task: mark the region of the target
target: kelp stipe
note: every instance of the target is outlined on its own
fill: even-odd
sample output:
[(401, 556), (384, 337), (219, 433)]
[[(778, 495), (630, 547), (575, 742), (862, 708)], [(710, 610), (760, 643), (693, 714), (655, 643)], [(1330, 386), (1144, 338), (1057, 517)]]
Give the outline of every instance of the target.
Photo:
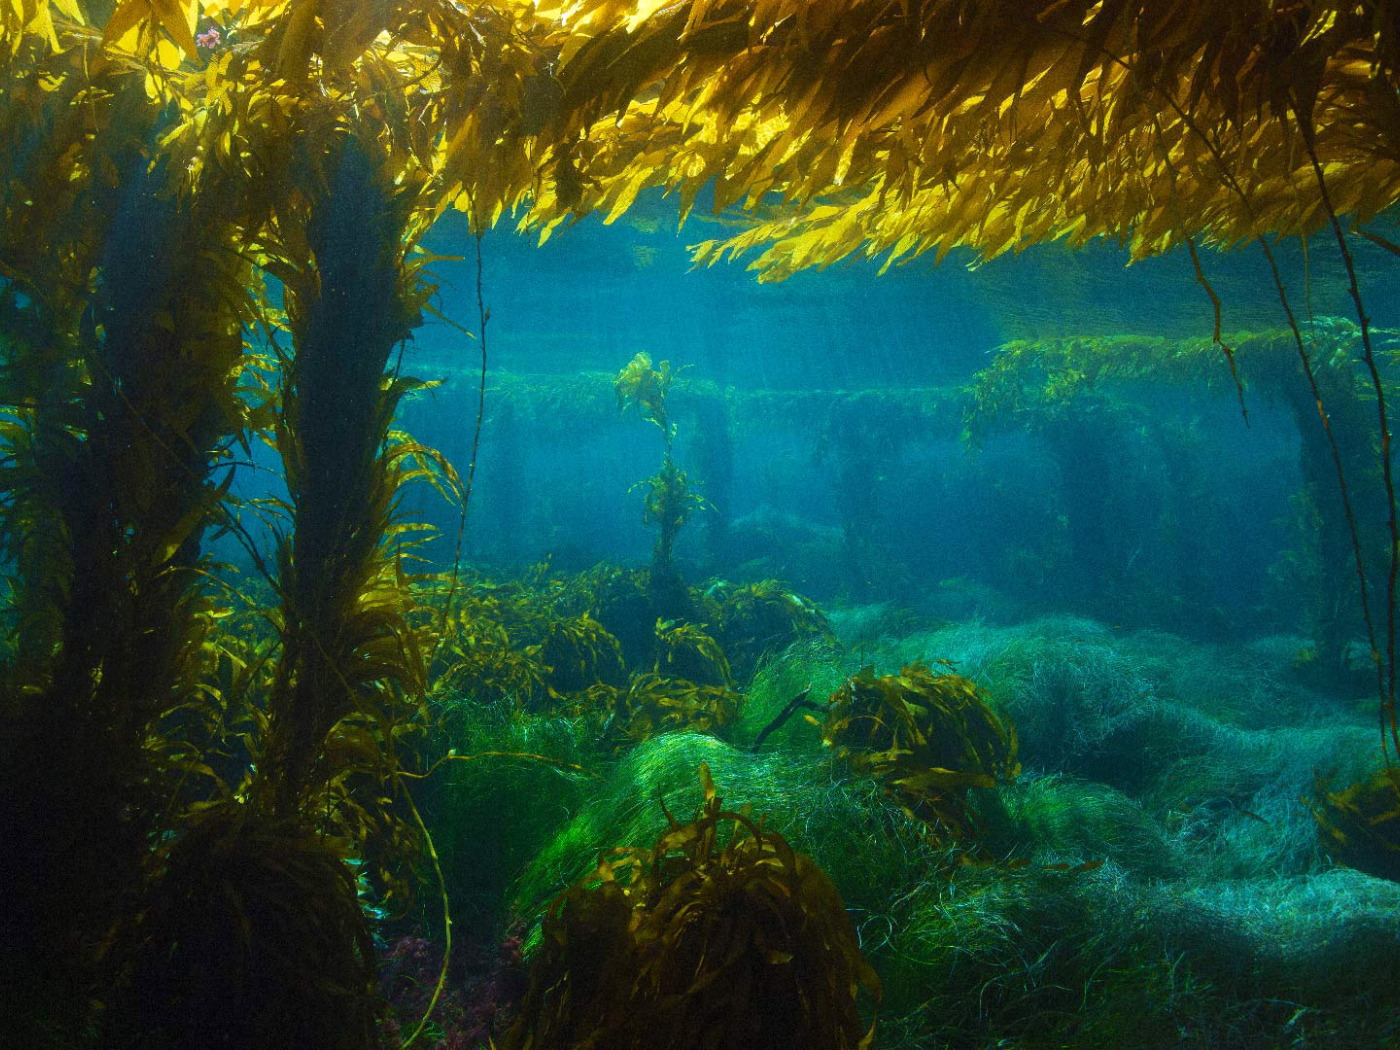
[(113, 926), (139, 897), (148, 852), (170, 830), (179, 780), (202, 767), (199, 751), (213, 702), (201, 682), (211, 626), (210, 603), (201, 590), (200, 538), (219, 508), (228, 481), (213, 472), (227, 460), (227, 444), (243, 431), (249, 406), (234, 395), (252, 266), (226, 247), (232, 224), (203, 201), (166, 193), (166, 172), (149, 147), (169, 118), (148, 106), (140, 81), (115, 73), (99, 79), (103, 103), (89, 107), (90, 127), (64, 122), (76, 137), (62, 152), (24, 151), (11, 186), (22, 195), (28, 179), (55, 179), (71, 187), (72, 197), (35, 188), (21, 223), (14, 199), (7, 200), (4, 381), (15, 407), (5, 426), (7, 504), (0, 527), (17, 566), (17, 656), (6, 669), (6, 806), (24, 831), (6, 846), (6, 862), (23, 868), (15, 940), (31, 961), (17, 970), (35, 990), (22, 994), (13, 1024), (23, 1033), (31, 1019), (52, 1039), (91, 1020), (91, 1004), (122, 958), (103, 946)]
[(267, 780), (259, 789), (272, 791), (272, 809), (286, 816), (330, 783), (344, 767), (324, 754), (327, 746), (370, 749), (356, 758), (378, 764), (378, 746), (346, 722), (343, 740), (327, 740), (333, 726), (364, 709), (369, 696), (390, 704), (394, 689), (420, 695), (424, 691), (422, 654), (406, 617), (411, 604), (396, 566), (381, 544), (397, 519), (397, 454), (384, 446), (399, 398), (414, 381), (385, 373), (390, 354), (419, 320), (404, 262), (411, 191), (393, 190), (370, 158), (371, 145), (343, 132), (334, 132), (325, 155), (305, 157), (306, 209), (279, 217), (287, 254), (298, 261), (284, 272), (293, 349), (282, 357), (282, 416), (275, 431), (292, 505), (291, 533), (279, 543), (278, 560), (283, 600), (284, 648), (270, 705)]
[(648, 590), (660, 615), (665, 618), (684, 618), (690, 612), (687, 591), (674, 560), (674, 544), (680, 531), (696, 512), (708, 506), (704, 498), (690, 491), (688, 476), (674, 462), (673, 449), (677, 426), (668, 416), (666, 399), (674, 374), (668, 360), (654, 368), (648, 354), (638, 353), (616, 377), (615, 388), (620, 412), (635, 406), (643, 418), (659, 427), (664, 434), (664, 455), (659, 472), (634, 486), (644, 490), (644, 522), (657, 528), (648, 584)]
[(394, 804), (400, 750), (420, 719), (426, 661), (423, 627), (402, 566), (386, 542), (401, 523), (396, 496), (404, 464), (417, 448), (388, 437), (398, 399), (415, 381), (385, 373), (389, 355), (416, 322), (418, 285), (404, 263), (411, 194), (391, 189), (372, 158), (374, 145), (333, 124), (309, 130), (296, 174), (300, 179), (276, 216), (278, 269), (284, 280), (293, 347), (279, 356), (283, 384), (274, 432), (288, 482), (291, 532), (279, 538), (280, 651), (264, 708), (251, 712), (250, 767), (238, 790), (195, 809), (168, 850), (158, 854), (145, 909), (125, 937), (132, 945), (131, 977), (112, 1008), (106, 1036), (114, 1044), (177, 1046), (216, 1041), (241, 1046), (316, 1045), (361, 1050), (376, 1046), (375, 959), (361, 892), (403, 897), (410, 892), (400, 865), (419, 850), (418, 830)]

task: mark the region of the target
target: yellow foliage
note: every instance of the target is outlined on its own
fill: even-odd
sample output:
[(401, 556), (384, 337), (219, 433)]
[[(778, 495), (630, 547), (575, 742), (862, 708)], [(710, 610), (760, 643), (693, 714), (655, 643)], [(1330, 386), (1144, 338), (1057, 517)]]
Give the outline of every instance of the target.
[(672, 378), (670, 361), (662, 361), (659, 367), (653, 368), (649, 355), (640, 351), (617, 376), (614, 383), (620, 412), (635, 404), (643, 418), (660, 427), (667, 437), (668, 445), (674, 431), (666, 414), (665, 398)]
[(705, 632), (703, 624), (688, 624), (675, 621), (658, 621), (656, 627), (658, 656), (655, 667), (656, 672), (707, 684), (728, 687), (733, 687), (733, 676), (729, 662), (716, 639)]
[(338, 0), (220, 1), (201, 8), (231, 42), (201, 49), (193, 40), (192, 7), (173, 0), (121, 0), (101, 29), (84, 27), (73, 1), (19, 0), (0, 7), (0, 26), (22, 73), (41, 50), (65, 52), (107, 43), (107, 62), (145, 70), (181, 107), (173, 177), (198, 182), (211, 164), (254, 181), (280, 163), (281, 142), (317, 114), (371, 121), (389, 141), (404, 178), (432, 189), (422, 206), (427, 222), (454, 204), (484, 227), (524, 205), (521, 221), (546, 235), (574, 216), (598, 209), (616, 220), (649, 185), (677, 191), (683, 218), (704, 186), (714, 185), (716, 211), (742, 200), (755, 224), (736, 235), (696, 246), (702, 263), (749, 251), (766, 280), (858, 253), (894, 261), (964, 245), (987, 257), (1054, 239), (1113, 238), (1143, 257), (1185, 239), (1231, 246), (1270, 233), (1311, 232), (1328, 220), (1307, 146), (1313, 147), (1337, 213), (1364, 222), (1394, 202), (1400, 182), (1400, 107), (1395, 106), (1400, 15), (1393, 0), (1367, 4), (1185, 1), (1163, 6), (1116, 0), (933, 0), (913, 5), (874, 0), (685, 0), (672, 4), (587, 0), (570, 3), (356, 4)]
[(634, 675), (625, 693), (617, 690), (595, 694), (605, 703), (603, 739), (617, 748), (622, 748), (664, 733), (684, 730), (720, 735), (737, 717), (742, 696), (725, 686), (705, 685), (681, 679), (667, 678), (656, 672), (645, 672)]
[(1313, 811), (1321, 831), (1330, 842), (1338, 860), (1360, 869), (1392, 879), (1400, 879), (1400, 769), (1387, 767), (1364, 779), (1335, 791), (1326, 775), (1317, 778)]

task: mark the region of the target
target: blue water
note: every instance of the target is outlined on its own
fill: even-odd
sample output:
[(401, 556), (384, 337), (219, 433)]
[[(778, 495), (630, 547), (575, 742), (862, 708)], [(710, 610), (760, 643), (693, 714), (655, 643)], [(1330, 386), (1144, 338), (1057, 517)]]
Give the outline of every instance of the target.
[[(1143, 382), (1110, 391), (1136, 417), (1087, 442), (1082, 455), (1097, 457), (1089, 485), (1111, 489), (1099, 532), (1066, 550), (1066, 523), (1077, 497), (1042, 438), (1006, 425), (975, 449), (962, 440), (957, 408), (930, 415), (915, 429), (879, 437), (860, 493), (842, 485), (842, 454), (829, 432), (831, 399), (953, 389), (968, 382), (1006, 340), (1122, 334), (1209, 338), (1213, 312), (1184, 251), (1131, 264), (1125, 248), (1046, 246), (976, 266), (970, 254), (954, 252), (940, 267), (923, 258), (879, 276), (879, 261), (858, 260), (764, 285), (741, 262), (695, 270), (686, 247), (728, 229), (701, 215), (678, 231), (671, 203), (656, 193), (616, 225), (591, 219), (559, 232), (543, 247), (504, 224), (482, 239), (482, 285), (489, 312), (486, 410), (464, 552), (479, 568), (508, 572), (549, 557), (559, 568), (580, 569), (600, 561), (643, 564), (654, 541), (633, 486), (657, 469), (661, 434), (635, 416), (609, 410), (611, 377), (640, 350), (679, 369), (673, 400), (695, 385), (728, 391), (733, 476), (715, 493), (699, 428), (683, 403), (678, 418), (676, 456), (702, 494), (719, 500), (730, 531), (723, 550), (707, 540), (705, 512), (684, 529), (676, 551), (691, 578), (778, 576), (821, 600), (898, 600), (958, 615), (1016, 616), (1066, 603), (1144, 626), (1191, 627), (1187, 606), (1207, 610), (1193, 625), (1203, 633), (1300, 630), (1279, 569), (1305, 542), (1296, 525), (1299, 432), (1293, 417), (1245, 380), (1246, 423), (1219, 357), (1216, 384)], [(419, 439), (442, 450), (465, 474), (472, 457), (480, 360), (477, 342), (430, 317), (404, 355), (405, 369), (444, 386), (405, 405), (401, 421)], [(1224, 305), (1225, 330), (1282, 328), (1284, 314), (1258, 248), (1235, 253), (1203, 252), (1204, 266)], [(1287, 291), (1299, 316), (1345, 315), (1350, 305), (1335, 251), (1294, 241), (1275, 245)], [(440, 310), (463, 326), (477, 328), (475, 245), (455, 213), (433, 231), (429, 250), (465, 258), (436, 264)], [(833, 564), (852, 515), (864, 522), (880, 561), (859, 586)], [(441, 564), (449, 557), (457, 513), (424, 488), (407, 498), (415, 514), (441, 530), (432, 555)], [(1365, 288), (1377, 325), (1400, 321), (1374, 253), (1359, 252)], [(780, 422), (744, 418), (744, 397), (808, 395), (812, 408)], [(591, 398), (574, 419), (570, 396)]]

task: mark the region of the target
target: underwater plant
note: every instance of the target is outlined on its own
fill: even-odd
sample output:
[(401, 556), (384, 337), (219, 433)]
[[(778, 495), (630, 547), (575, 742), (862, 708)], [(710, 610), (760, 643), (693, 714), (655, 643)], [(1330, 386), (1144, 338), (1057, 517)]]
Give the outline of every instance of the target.
[(657, 604), (672, 617), (681, 616), (686, 611), (687, 591), (674, 562), (673, 549), (678, 533), (697, 511), (709, 506), (703, 497), (691, 492), (686, 473), (675, 464), (673, 454), (676, 426), (667, 416), (666, 397), (673, 377), (669, 360), (654, 368), (648, 354), (639, 352), (614, 380), (620, 412), (635, 406), (643, 418), (659, 427), (664, 435), (663, 463), (657, 473), (636, 486), (645, 490), (644, 521), (657, 527), (658, 533), (654, 547), (648, 587)]
[(1333, 788), (1331, 776), (1318, 775), (1314, 790), (1314, 799), (1310, 804), (1320, 832), (1331, 845), (1336, 859), (1347, 866), (1395, 881), (1400, 881), (1400, 770), (1388, 765), (1368, 777), (1341, 788)]
[(661, 1045), (673, 1048), (867, 1048), (875, 1035), (861, 1020), (856, 994), (863, 988), (879, 1001), (880, 981), (864, 959), (837, 890), (811, 860), (742, 809), (726, 810), (704, 763), (700, 767), (703, 800), (695, 819), (683, 825), (667, 814), (669, 825), (651, 848), (617, 849), (600, 859), (596, 872), (561, 893), (548, 907), (542, 930), (543, 943), (532, 964), (531, 982), (517, 1021), (502, 1045), (509, 1050), (597, 1045), (640, 1050)]
[(830, 462), (833, 468), (832, 501), (841, 524), (843, 539), (844, 590), (855, 600), (869, 600), (874, 594), (887, 592), (898, 571), (887, 548), (878, 537), (881, 514), (877, 480), (884, 465), (910, 436), (898, 414), (887, 410), (876, 395), (866, 394), (838, 398), (830, 405), (830, 415), (818, 439), (813, 459), (819, 464)]
[[(1317, 401), (1287, 330), (1226, 333), (1235, 371), (1222, 368), (1218, 346), (1204, 338), (1178, 340), (1139, 336), (1019, 340), (1004, 344), (969, 384), (964, 412), (964, 440), (976, 445), (1001, 426), (1018, 425), (1038, 435), (1050, 451), (1070, 489), (1064, 500), (1077, 567), (1086, 560), (1100, 567), (1123, 542), (1124, 531), (1111, 523), (1122, 516), (1123, 485), (1105, 482), (1116, 463), (1107, 451), (1120, 446), (1129, 427), (1141, 427), (1143, 412), (1113, 396), (1135, 380), (1223, 387), (1239, 381), (1268, 401), (1283, 404), (1297, 425), (1302, 488), (1297, 497), (1307, 550), (1293, 559), (1291, 583), (1309, 585), (1302, 608), (1314, 643), (1303, 666), (1318, 681), (1344, 681), (1355, 676), (1347, 661), (1354, 637), (1364, 632), (1366, 612), (1356, 570), (1353, 528), (1369, 565), (1385, 562), (1384, 483), (1373, 449), (1373, 397), (1352, 362), (1361, 334), (1355, 324), (1341, 318), (1315, 318), (1309, 327), (1311, 379), (1326, 402), (1330, 437), (1316, 427)], [(1371, 336), (1380, 353), (1394, 357), (1396, 332), (1374, 329)], [(1349, 499), (1337, 488), (1338, 465), (1350, 481)], [(1099, 591), (1103, 579), (1073, 581)]]
[(714, 637), (705, 632), (705, 625), (685, 624), (672, 621), (658, 621), (656, 626), (657, 640), (657, 659), (654, 670), (659, 674), (714, 686), (733, 687), (734, 677), (726, 654)]
[[(401, 821), (397, 750), (413, 733), (432, 634), (398, 557), (392, 481), (403, 449), (384, 449), (395, 398), (407, 386), (380, 351), (425, 308), (418, 237), (446, 207), (468, 211), (477, 234), (519, 205), (542, 235), (591, 210), (617, 219), (649, 185), (676, 189), (683, 216), (709, 185), (717, 213), (746, 200), (753, 225), (696, 251), (701, 263), (753, 250), (771, 279), (858, 253), (896, 259), (965, 246), (988, 258), (1033, 243), (1115, 238), (1138, 258), (1185, 246), (1217, 319), (1210, 346), (1243, 389), (1196, 246), (1257, 245), (1273, 272), (1303, 381), (1293, 384), (1322, 466), (1314, 477), (1343, 494), (1324, 555), (1334, 581), (1354, 574), (1381, 701), (1382, 732), (1397, 749), (1396, 564), (1400, 549), (1386, 395), (1349, 245), (1359, 236), (1400, 255), (1370, 224), (1399, 197), (1400, 20), (1394, 0), (1151, 4), (1094, 0), (935, 0), (914, 6), (877, 0), (701, 0), (372, 4), (214, 0), (195, 9), (165, 0), (20, 0), (0, 6), (0, 295), (5, 364), (3, 538), (16, 636), (4, 677), (6, 811), (30, 815), (4, 861), (26, 896), (13, 902), (23, 1007), (50, 1015), (15, 1025), (32, 1044), (83, 1042), (114, 981), (92, 972), (126, 956), (117, 917), (144, 909), (225, 891), (180, 849), (214, 855), (221, 840), (263, 853), (254, 873), (282, 894), (275, 854), (297, 858), (296, 892), (325, 906), (300, 947), (335, 954), (330, 973), (351, 973), (360, 928), (350, 917), (349, 861), (414, 849)], [(227, 506), (216, 451), (247, 425), (236, 389), (246, 329), (281, 340), (281, 308), (260, 291), (258, 269), (285, 286), (294, 346), (284, 353), (279, 449), (293, 493), (277, 576), (281, 642), (268, 698), (241, 688), (241, 710), (222, 712), (204, 674), (225, 666), (198, 556), (202, 534)], [(1276, 235), (1334, 234), (1356, 308), (1366, 436), (1354, 462), (1331, 429), (1333, 400), (1272, 255)], [(257, 766), (251, 794), (227, 788), (188, 735), (225, 721), (248, 730), (245, 751), (218, 756), (220, 768)], [(653, 501), (662, 533), (684, 526), (689, 490), (673, 475)], [(364, 1042), (358, 1004), (321, 1041)], [(299, 817), (315, 822), (324, 854), (301, 849), (308, 825), (266, 834)], [(357, 175), (342, 137), (351, 126), (370, 159)], [(1379, 508), (1379, 540), (1349, 520), (1356, 508)], [(171, 251), (126, 251), (149, 235)]]
[(620, 749), (668, 732), (691, 731), (710, 733), (721, 736), (737, 717), (743, 697), (726, 686), (701, 684), (681, 679), (669, 678), (652, 671), (635, 674), (625, 690), (601, 689), (594, 695), (603, 719), (602, 741)]
[(733, 669), (735, 678), (743, 683), (749, 681), (764, 659), (798, 643), (835, 640), (831, 627), (823, 613), (811, 602), (776, 580), (767, 579), (740, 585), (721, 580), (711, 583), (705, 589), (701, 605), (705, 616), (715, 623), (715, 633)]
[(710, 560), (715, 565), (723, 564), (730, 557), (729, 530), (732, 520), (735, 458), (734, 437), (734, 398), (708, 393), (693, 398), (696, 458), (700, 466), (709, 511), (705, 519), (707, 547)]
[[(151, 108), (140, 82), (114, 69), (78, 78), (72, 52), (8, 68), (0, 128), (8, 164), (0, 236), (0, 380), (5, 406), (0, 425), (0, 532), (9, 580), (11, 656), (3, 670), (0, 800), (13, 819), (0, 874), (16, 890), (4, 968), (19, 979), (11, 1030), (37, 1045), (73, 1037), (91, 1022), (93, 999), (115, 979), (114, 955), (102, 946), (141, 895), (151, 843), (167, 839), (189, 801), (210, 788), (208, 743), (224, 715), (224, 698), (204, 675), (222, 651), (217, 620), (228, 611), (208, 578), (214, 566), (201, 549), (207, 529), (223, 519), (235, 450), (267, 406), (239, 385), (244, 335), (260, 285), (249, 260), (227, 249), (238, 224), (209, 198), (179, 198), (165, 191), (171, 174), (148, 144), (173, 126), (171, 115)], [(0, 50), (10, 63), (28, 54), (18, 40)], [(72, 117), (82, 96), (84, 119)]]
[(360, 904), (356, 872), (345, 863), (352, 844), (309, 826), (299, 812), (284, 817), (248, 804), (224, 803), (207, 808), (184, 823), (179, 838), (164, 857), (146, 908), (123, 935), (130, 973), (104, 1017), (104, 1046), (174, 1048), (210, 1045), (376, 1047), (376, 961), (369, 921)]
[(853, 767), (876, 778), (912, 818), (921, 822), (936, 842), (972, 839), (976, 821), (968, 799), (969, 788), (989, 788), (1014, 778), (1019, 771), (1016, 734), (1013, 725), (994, 710), (984, 690), (957, 674), (935, 674), (929, 665), (915, 661), (896, 675), (876, 676), (870, 666), (853, 675), (831, 696), (822, 727), (822, 739)]
[(428, 629), (403, 567), (406, 525), (398, 512), (398, 492), (421, 450), (388, 432), (398, 399), (416, 381), (385, 373), (389, 355), (415, 322), (421, 285), (401, 254), (412, 194), (391, 191), (369, 140), (333, 122), (300, 157), (298, 193), (289, 193), (278, 215), (291, 354), (274, 344), (282, 381), (272, 430), (287, 479), (290, 534), (277, 529), (278, 650), (265, 695), (252, 698), (239, 781), (192, 807), (161, 849), (152, 851), (139, 913), (122, 940), (127, 974), (103, 1020), (104, 1037), (119, 1045), (151, 1035), (159, 1046), (214, 1042), (261, 1046), (282, 1039), (346, 1048), (374, 1047), (378, 1012), (370, 907), (411, 897), (411, 867), (423, 845), (398, 773), (410, 740), (422, 731)]

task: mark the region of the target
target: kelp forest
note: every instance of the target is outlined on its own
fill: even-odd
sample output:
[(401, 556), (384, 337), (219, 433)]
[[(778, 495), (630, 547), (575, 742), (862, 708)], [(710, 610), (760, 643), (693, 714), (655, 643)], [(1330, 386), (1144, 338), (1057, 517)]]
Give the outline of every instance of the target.
[(1400, 359), (1400, 6), (1388, 0), (11, 0), (0, 5), (0, 648), (0, 1045), (38, 1049), (960, 1050), (1373, 1048), (1400, 1045), (1400, 513), (1393, 438)]

